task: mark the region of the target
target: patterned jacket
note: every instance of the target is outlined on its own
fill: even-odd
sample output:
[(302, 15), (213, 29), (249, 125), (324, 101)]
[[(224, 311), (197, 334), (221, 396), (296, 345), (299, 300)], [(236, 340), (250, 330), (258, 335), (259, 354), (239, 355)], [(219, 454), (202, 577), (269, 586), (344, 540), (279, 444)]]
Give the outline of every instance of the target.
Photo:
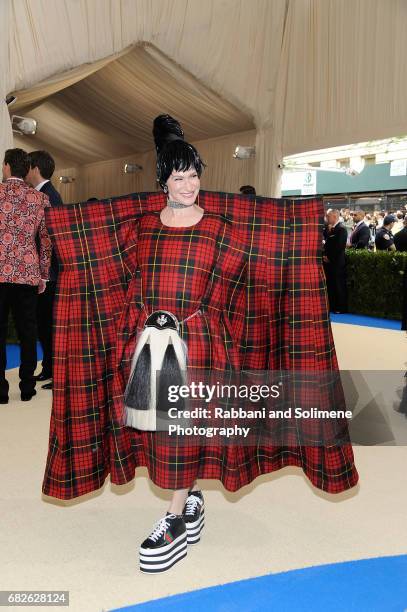
[[(48, 279), (50, 260), (52, 248), (50, 239), (45, 225), (44, 208), (49, 206), (49, 201), (46, 195), (28, 186), (21, 179), (11, 178), (0, 184), (0, 283), (14, 283), (38, 286), (40, 279)], [(36, 246), (35, 239), (37, 232), (39, 237), (39, 254)]]

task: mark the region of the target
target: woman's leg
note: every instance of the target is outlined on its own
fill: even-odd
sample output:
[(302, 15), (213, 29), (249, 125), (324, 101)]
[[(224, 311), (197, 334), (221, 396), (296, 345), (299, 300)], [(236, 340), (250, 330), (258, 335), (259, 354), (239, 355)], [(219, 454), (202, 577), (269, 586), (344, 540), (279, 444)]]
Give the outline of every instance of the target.
[(193, 484), (189, 489), (185, 489), (173, 491), (173, 496), (169, 507), (168, 512), (178, 515), (182, 514), (189, 491), (190, 492), (200, 491), (196, 481), (195, 480)]
[(188, 489), (183, 489), (179, 490), (174, 490), (173, 495), (168, 511), (169, 512), (176, 515), (181, 515), (183, 511), (187, 496), (188, 496)]
[(183, 518), (185, 522), (187, 531), (187, 540), (188, 544), (197, 544), (200, 540), (200, 535), (204, 525), (204, 500), (203, 495), (195, 480), (190, 489), (189, 489), (183, 511)]

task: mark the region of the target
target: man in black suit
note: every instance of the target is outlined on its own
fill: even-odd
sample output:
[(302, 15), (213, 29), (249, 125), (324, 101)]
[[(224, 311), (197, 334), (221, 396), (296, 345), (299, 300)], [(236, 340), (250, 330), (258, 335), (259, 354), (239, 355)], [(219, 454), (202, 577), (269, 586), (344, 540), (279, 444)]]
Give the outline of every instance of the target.
[[(38, 335), (43, 351), (42, 372), (36, 376), (37, 380), (44, 381), (52, 379), (52, 337), (53, 315), (53, 305), (56, 287), (56, 283), (58, 271), (58, 264), (54, 251), (52, 255), (49, 279), (45, 292), (39, 296), (37, 312)], [(63, 201), (59, 193), (52, 184), (50, 180), (55, 170), (55, 163), (51, 155), (45, 151), (34, 151), (28, 154), (30, 168), (25, 180), (37, 190), (44, 193), (48, 196), (51, 206), (63, 205)], [(52, 382), (48, 382), (41, 387), (45, 389), (52, 389)]]
[[(404, 218), (403, 225), (403, 229), (396, 233), (394, 237), (394, 243), (397, 251), (407, 251), (407, 213)], [(405, 273), (403, 277), (403, 292), (402, 315), (402, 330), (407, 330), (407, 274)], [(406, 398), (407, 402), (407, 384), (406, 382), (405, 392)]]
[(407, 213), (406, 215), (403, 222), (403, 228), (394, 235), (394, 243), (396, 247), (397, 251), (407, 251)]
[(368, 247), (370, 240), (370, 229), (366, 224), (364, 220), (365, 214), (363, 211), (355, 211), (354, 216), (355, 225), (350, 237), (350, 247), (358, 249), (363, 249)]
[(346, 276), (345, 273), (345, 251), (347, 240), (347, 230), (344, 224), (340, 222), (340, 212), (334, 209), (327, 212), (327, 225), (324, 231), (324, 241), (323, 256), (324, 266), (327, 282), (328, 295), (330, 310), (336, 313), (341, 313), (346, 312), (347, 308)]

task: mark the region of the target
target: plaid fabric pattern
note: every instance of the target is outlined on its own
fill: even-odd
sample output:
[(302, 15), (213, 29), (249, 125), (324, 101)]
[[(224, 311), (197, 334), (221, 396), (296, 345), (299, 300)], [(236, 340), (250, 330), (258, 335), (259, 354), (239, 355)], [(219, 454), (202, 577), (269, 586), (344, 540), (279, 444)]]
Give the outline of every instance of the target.
[[(231, 323), (224, 308), (225, 298), (225, 287), (231, 286), (236, 294), (245, 293), (245, 251), (235, 246), (240, 235), (228, 220), (221, 216), (207, 212), (199, 223), (192, 227), (182, 228), (167, 227), (162, 224), (158, 213), (146, 214), (138, 221), (138, 265), (136, 273), (130, 283), (118, 328), (117, 363), (125, 381), (128, 379), (132, 357), (136, 348), (137, 332), (142, 330), (145, 321), (154, 310), (164, 310), (173, 313), (181, 323), (180, 334), (188, 347), (188, 363), (190, 368), (222, 371), (230, 365), (238, 369), (240, 362), (238, 348), (232, 340)], [(240, 304), (244, 304), (244, 295)]]
[(183, 325), (182, 333), (189, 347), (192, 367), (220, 369), (242, 366), (248, 370), (335, 371), (338, 367), (330, 328), (320, 249), (323, 211), (320, 200), (299, 201), (255, 198), (201, 191), (198, 203), (206, 210), (203, 218), (194, 228), (169, 228), (162, 225), (157, 214), (165, 205), (164, 194), (136, 194), (100, 203), (78, 204), (47, 210), (47, 226), (53, 238), (60, 267), (54, 316), (54, 394), (47, 463), (42, 492), (66, 500), (100, 488), (108, 474), (116, 485), (132, 480), (137, 466), (147, 466), (152, 481), (166, 489), (188, 488), (195, 478), (219, 478), (228, 490), (235, 491), (262, 474), (290, 465), (300, 466), (314, 485), (333, 494), (354, 486), (358, 479), (350, 444), (318, 446), (274, 445), (260, 439), (255, 446), (207, 444), (199, 446), (182, 438), (175, 447), (163, 432), (142, 432), (122, 426), (123, 392), (138, 327), (152, 309), (168, 309), (184, 319), (194, 313), (203, 300), (204, 315), (194, 317)]

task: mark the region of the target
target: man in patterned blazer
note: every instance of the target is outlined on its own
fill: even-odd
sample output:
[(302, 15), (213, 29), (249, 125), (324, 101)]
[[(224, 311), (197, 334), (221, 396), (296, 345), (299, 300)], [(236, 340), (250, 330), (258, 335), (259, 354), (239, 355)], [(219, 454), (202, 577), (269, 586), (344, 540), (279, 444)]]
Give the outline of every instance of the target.
[[(21, 347), (20, 381), (21, 399), (28, 402), (36, 393), (34, 373), (37, 363), (36, 339), (37, 335), (36, 314), (37, 296), (45, 290), (50, 265), (51, 245), (44, 218), (44, 208), (49, 206), (48, 197), (25, 184), (24, 179), (30, 166), (26, 152), (21, 149), (8, 149), (5, 154), (3, 165), (3, 182), (0, 186), (0, 403), (7, 403), (9, 384), (5, 377), (7, 326), (9, 310), (11, 309), (15, 323)], [(35, 239), (38, 232), (40, 239), (40, 249), (38, 254)]]

